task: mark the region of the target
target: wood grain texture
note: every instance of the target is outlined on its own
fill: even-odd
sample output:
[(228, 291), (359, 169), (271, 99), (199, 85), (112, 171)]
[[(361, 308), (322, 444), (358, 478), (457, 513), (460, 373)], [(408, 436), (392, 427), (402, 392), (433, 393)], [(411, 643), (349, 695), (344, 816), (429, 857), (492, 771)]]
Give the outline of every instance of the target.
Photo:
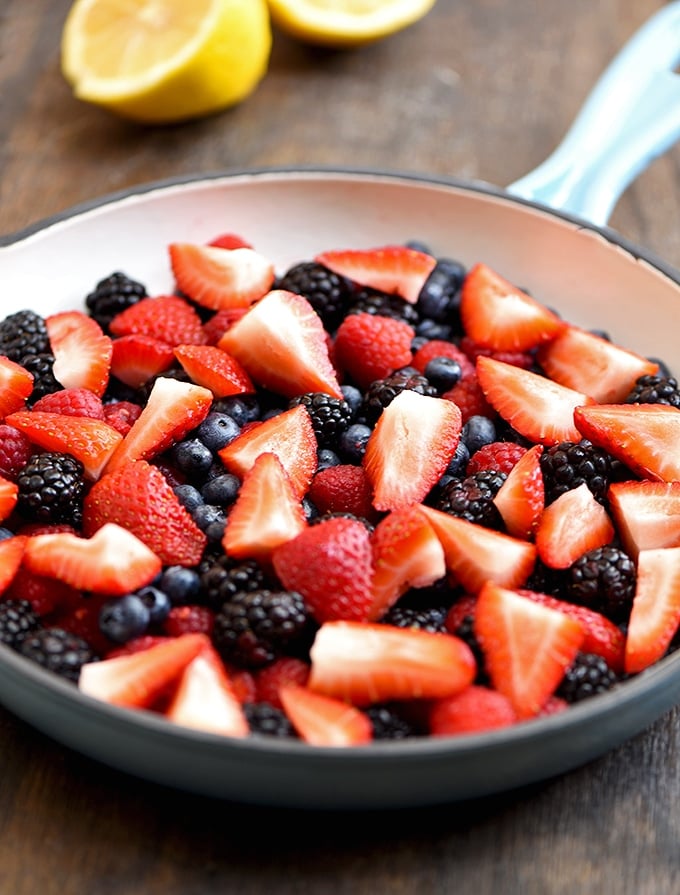
[[(599, 73), (633, 31), (663, 4), (649, 0), (544, 0), (539, 5), (531, 0), (440, 0), (426, 19), (391, 39), (356, 52), (336, 53), (305, 48), (277, 33), (269, 73), (252, 98), (226, 113), (189, 124), (151, 129), (130, 125), (74, 100), (60, 75), (58, 41), (69, 0), (3, 0), (0, 16), (0, 231), (11, 232), (84, 200), (149, 180), (221, 169), (294, 164), (348, 165), (425, 172), (508, 184), (542, 161), (560, 140)], [(474, 802), (422, 810), (338, 816), (248, 808), (169, 791), (111, 771), (58, 746), (0, 710), (0, 892), (15, 895), (90, 893), (101, 895), (189, 895), (218, 892), (277, 895), (473, 892), (477, 895), (573, 895), (616, 892), (620, 895), (676, 895), (680, 890), (680, 806), (678, 711), (671, 712), (645, 733), (583, 769), (520, 792)], [(680, 267), (680, 149), (656, 161), (625, 194), (611, 219), (614, 228)]]

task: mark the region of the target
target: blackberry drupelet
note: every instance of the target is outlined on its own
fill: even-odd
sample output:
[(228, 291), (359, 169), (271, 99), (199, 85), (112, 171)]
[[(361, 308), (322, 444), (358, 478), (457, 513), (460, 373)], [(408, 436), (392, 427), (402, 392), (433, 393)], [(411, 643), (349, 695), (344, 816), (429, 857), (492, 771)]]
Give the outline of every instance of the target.
[(78, 528), (82, 520), (82, 507), (86, 487), (83, 464), (69, 454), (57, 452), (48, 452), (32, 456), (17, 478), (18, 490), (17, 509), (24, 518), (35, 521), (49, 523), (68, 523)]
[(601, 612), (615, 621), (625, 620), (629, 615), (636, 589), (636, 566), (631, 557), (622, 550), (614, 546), (607, 545), (589, 551), (581, 556), (566, 572), (566, 597), (570, 600)]
[(40, 355), (50, 352), (50, 344), (45, 322), (43, 317), (30, 310), (23, 310), (8, 316), (0, 322), (0, 355), (4, 355), (14, 362), (24, 364), (24, 360), (30, 356)]
[(295, 730), (283, 711), (266, 702), (244, 703), (243, 708), (251, 733), (284, 738), (298, 738)]
[(310, 392), (294, 397), (289, 403), (289, 409), (299, 405), (304, 406), (308, 413), (320, 448), (337, 448), (340, 437), (348, 428), (353, 420), (353, 413), (349, 405), (346, 401), (321, 392)]
[(365, 394), (361, 412), (370, 426), (375, 424), (382, 412), (394, 399), (397, 395), (406, 390), (413, 391), (426, 396), (437, 397), (437, 389), (430, 384), (427, 378), (411, 367), (404, 367), (394, 372), (385, 378), (377, 380), (370, 384)]
[(417, 729), (388, 705), (376, 704), (366, 708), (366, 714), (371, 722), (374, 740), (401, 740), (419, 735)]
[(474, 626), (474, 615), (466, 615), (453, 633), (457, 637), (464, 641), (469, 647), (473, 654), (477, 664), (477, 674), (475, 680), (476, 684), (487, 684), (489, 679), (485, 669), (485, 659), (483, 651), (476, 636)]
[(565, 441), (544, 450), (540, 458), (540, 465), (544, 481), (546, 505), (553, 502), (560, 495), (585, 483), (599, 502), (606, 503), (606, 494), (612, 475), (613, 459), (605, 450), (594, 445), (587, 438), (577, 442)]
[(331, 333), (335, 330), (345, 315), (353, 288), (347, 279), (331, 271), (324, 266), (311, 260), (294, 265), (278, 281), (277, 288), (293, 292), (306, 298), (320, 317), (326, 329)]
[(495, 530), (504, 530), (504, 525), (500, 513), (492, 501), (502, 483), (507, 477), (504, 473), (486, 470), (460, 479), (451, 479), (438, 489), (434, 504), (435, 508), (452, 515)]
[(256, 591), (236, 593), (232, 598), (224, 603), (216, 615), (212, 636), (213, 642), (225, 661), (234, 663), (242, 667), (255, 668), (268, 664), (283, 652), (303, 641), (310, 630), (310, 619), (302, 596), (296, 592), (262, 589)]
[(333, 518), (343, 518), (361, 522), (367, 530), (371, 533), (375, 530), (375, 525), (364, 517), (355, 514), (351, 512), (337, 511), (327, 512), (320, 515), (317, 511), (312, 517), (307, 520), (309, 525), (315, 525)]
[(410, 607), (397, 604), (390, 608), (381, 621), (386, 624), (402, 628), (414, 628), (435, 633), (442, 633), (446, 631), (446, 624), (447, 608), (438, 606), (428, 607)]
[(390, 294), (368, 287), (363, 287), (355, 292), (352, 298), (347, 312), (348, 314), (367, 313), (388, 317), (402, 321), (415, 328), (419, 322), (419, 314), (414, 306), (397, 295)]
[(582, 652), (577, 654), (575, 661), (566, 672), (555, 694), (571, 704), (591, 697), (609, 691), (619, 680), (615, 672), (610, 668), (605, 659), (596, 654)]
[(47, 353), (31, 354), (23, 357), (20, 361), (21, 365), (33, 375), (33, 389), (28, 400), (29, 406), (46, 395), (61, 391), (64, 387), (55, 379), (53, 371), (54, 355)]
[(35, 662), (50, 671), (75, 683), (78, 679), (82, 665), (98, 660), (98, 657), (87, 642), (78, 636), (58, 627), (40, 628), (40, 629), (26, 636), (21, 643), (18, 651), (25, 657)]
[(638, 378), (634, 387), (625, 399), (625, 403), (632, 404), (662, 404), (680, 408), (680, 389), (676, 378), (671, 376), (657, 375), (646, 375)]
[(41, 626), (40, 619), (34, 611), (30, 602), (22, 599), (7, 599), (0, 602), (0, 642), (14, 649), (18, 649), (26, 636), (38, 630)]
[(106, 278), (98, 282), (95, 289), (84, 300), (91, 317), (97, 321), (104, 331), (108, 333), (108, 328), (113, 318), (118, 314), (148, 295), (144, 285), (130, 278), (122, 272), (115, 272)]
[(215, 554), (209, 553), (204, 558), (199, 565), (198, 570), (200, 577), (200, 592), (201, 600), (216, 611), (227, 601), (231, 600), (237, 593), (261, 590), (266, 586), (264, 569), (254, 560), (235, 560), (222, 553)]

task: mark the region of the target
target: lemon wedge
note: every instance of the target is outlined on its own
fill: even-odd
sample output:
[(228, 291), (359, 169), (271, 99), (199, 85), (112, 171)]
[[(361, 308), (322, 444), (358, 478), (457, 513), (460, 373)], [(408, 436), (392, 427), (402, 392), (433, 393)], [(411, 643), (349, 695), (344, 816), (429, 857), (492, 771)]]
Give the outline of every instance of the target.
[(268, 0), (272, 21), (282, 31), (305, 42), (337, 48), (351, 48), (376, 41), (405, 28), (425, 16), (435, 4), (435, 0)]
[(267, 70), (272, 42), (270, 19), (266, 0), (76, 0), (69, 12), (62, 32), (61, 57), (63, 74), (79, 99), (107, 108), (123, 117), (145, 123), (168, 123), (207, 115), (240, 102), (253, 91)]

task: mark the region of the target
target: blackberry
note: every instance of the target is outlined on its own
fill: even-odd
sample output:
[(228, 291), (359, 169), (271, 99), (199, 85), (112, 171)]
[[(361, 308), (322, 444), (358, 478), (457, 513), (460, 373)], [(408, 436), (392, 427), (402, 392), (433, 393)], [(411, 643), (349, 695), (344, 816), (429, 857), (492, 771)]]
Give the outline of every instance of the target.
[(488, 683), (488, 676), (485, 670), (485, 661), (484, 654), (475, 633), (474, 624), (474, 615), (465, 615), (460, 623), (453, 633), (467, 644), (475, 658), (477, 666), (477, 673), (475, 681), (478, 684)]
[(493, 500), (503, 481), (507, 478), (506, 474), (488, 470), (458, 479), (451, 479), (438, 489), (434, 507), (452, 515), (495, 530), (502, 530), (504, 526), (502, 518)]
[(83, 665), (94, 661), (98, 658), (88, 643), (80, 637), (59, 627), (49, 627), (39, 629), (25, 637), (19, 646), (18, 651), (25, 657), (35, 662), (50, 671), (73, 682), (77, 682)]
[(295, 730), (283, 711), (266, 702), (244, 703), (243, 708), (251, 733), (284, 738), (298, 738)]
[(257, 591), (265, 587), (265, 573), (261, 566), (254, 560), (246, 560), (240, 561), (234, 560), (224, 554), (220, 554), (216, 557), (208, 555), (200, 564), (198, 570), (200, 577), (200, 591), (203, 601), (210, 607), (218, 611), (226, 601), (232, 599), (236, 593)]
[(321, 392), (311, 392), (294, 397), (289, 404), (290, 408), (300, 405), (304, 406), (310, 417), (319, 447), (336, 447), (340, 437), (348, 428), (352, 422), (353, 416), (352, 410), (346, 401)]
[(376, 380), (367, 388), (362, 406), (362, 412), (369, 425), (373, 425), (377, 420), (383, 411), (397, 395), (406, 390), (413, 391), (425, 396), (436, 397), (437, 391), (424, 376), (413, 367), (403, 367), (383, 379)]
[(374, 740), (401, 740), (419, 735), (416, 728), (388, 705), (376, 704), (367, 708), (365, 712), (371, 722)]
[(638, 378), (634, 387), (625, 399), (625, 403), (632, 404), (660, 404), (669, 405), (677, 408), (680, 407), (680, 389), (676, 378), (662, 375), (645, 375)]
[(307, 521), (309, 525), (315, 525), (333, 518), (343, 518), (361, 522), (367, 530), (372, 534), (375, 529), (375, 525), (363, 516), (359, 516), (349, 511), (332, 511), (321, 514), (317, 511), (315, 515)]
[(237, 593), (223, 604), (216, 616), (212, 636), (213, 642), (225, 661), (232, 662), (243, 667), (254, 668), (270, 663), (284, 650), (302, 641), (310, 629), (310, 619), (302, 596), (295, 591), (277, 591), (262, 589), (254, 591)]
[(616, 621), (626, 619), (629, 614), (636, 588), (636, 566), (630, 556), (617, 547), (608, 545), (591, 550), (584, 554), (567, 570), (566, 597), (570, 600), (601, 612)]
[(366, 313), (388, 317), (402, 321), (415, 328), (419, 321), (419, 314), (414, 306), (397, 295), (389, 294), (365, 286), (356, 292), (350, 303), (347, 314)]
[(82, 508), (86, 485), (82, 463), (69, 454), (56, 452), (48, 452), (32, 456), (17, 478), (18, 490), (17, 510), (26, 518), (35, 521), (47, 523), (66, 523), (78, 528), (82, 520)]
[(608, 691), (620, 680), (615, 672), (610, 668), (605, 659), (596, 654), (580, 652), (576, 657), (572, 665), (566, 672), (562, 681), (555, 693), (569, 703), (574, 703)]
[(33, 377), (33, 388), (27, 403), (32, 404), (46, 395), (60, 391), (64, 388), (56, 379), (53, 372), (54, 356), (50, 353), (30, 354), (22, 358), (20, 363)]
[(326, 329), (331, 333), (335, 330), (345, 315), (352, 290), (350, 282), (345, 278), (331, 271), (321, 264), (311, 261), (295, 264), (278, 281), (277, 287), (304, 296), (309, 302), (320, 317)]
[(544, 450), (540, 458), (540, 465), (544, 481), (546, 505), (567, 491), (586, 483), (597, 500), (602, 504), (606, 503), (606, 493), (612, 477), (613, 462), (611, 457), (605, 450), (594, 445), (587, 438), (577, 442), (565, 441)]
[(103, 330), (107, 332), (112, 319), (118, 314), (148, 295), (144, 285), (131, 279), (122, 272), (115, 272), (106, 278), (98, 282), (95, 289), (84, 300), (91, 317), (97, 321)]
[(0, 642), (14, 649), (18, 649), (25, 637), (39, 629), (41, 625), (40, 620), (29, 601), (21, 599), (16, 600), (7, 599), (0, 602)]
[(50, 343), (44, 318), (30, 310), (23, 310), (8, 316), (0, 322), (0, 355), (4, 355), (14, 362), (24, 364), (25, 359), (32, 356), (44, 354), (50, 352)]
[(417, 607), (402, 606), (398, 604), (389, 609), (382, 619), (383, 623), (402, 628), (414, 628), (435, 633), (442, 633), (446, 631), (445, 621), (447, 614), (447, 608), (438, 606), (421, 608)]

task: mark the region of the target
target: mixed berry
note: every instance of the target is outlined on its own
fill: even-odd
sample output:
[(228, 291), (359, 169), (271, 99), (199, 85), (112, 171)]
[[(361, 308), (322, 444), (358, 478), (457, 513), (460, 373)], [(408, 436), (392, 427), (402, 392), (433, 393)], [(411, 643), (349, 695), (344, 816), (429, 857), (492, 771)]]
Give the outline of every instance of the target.
[(207, 245), (176, 243), (168, 246), (176, 293), (157, 296), (119, 270), (97, 283), (78, 309), (42, 317), (27, 308), (0, 321), (0, 641), (103, 701), (156, 712), (174, 723), (236, 737), (266, 735), (336, 746), (483, 731), (529, 721), (616, 687), (675, 650), (680, 613), (680, 388), (664, 366), (565, 320), (481, 261), (468, 268), (417, 243), (369, 250), (329, 250), (281, 271), (240, 237), (228, 233)]

